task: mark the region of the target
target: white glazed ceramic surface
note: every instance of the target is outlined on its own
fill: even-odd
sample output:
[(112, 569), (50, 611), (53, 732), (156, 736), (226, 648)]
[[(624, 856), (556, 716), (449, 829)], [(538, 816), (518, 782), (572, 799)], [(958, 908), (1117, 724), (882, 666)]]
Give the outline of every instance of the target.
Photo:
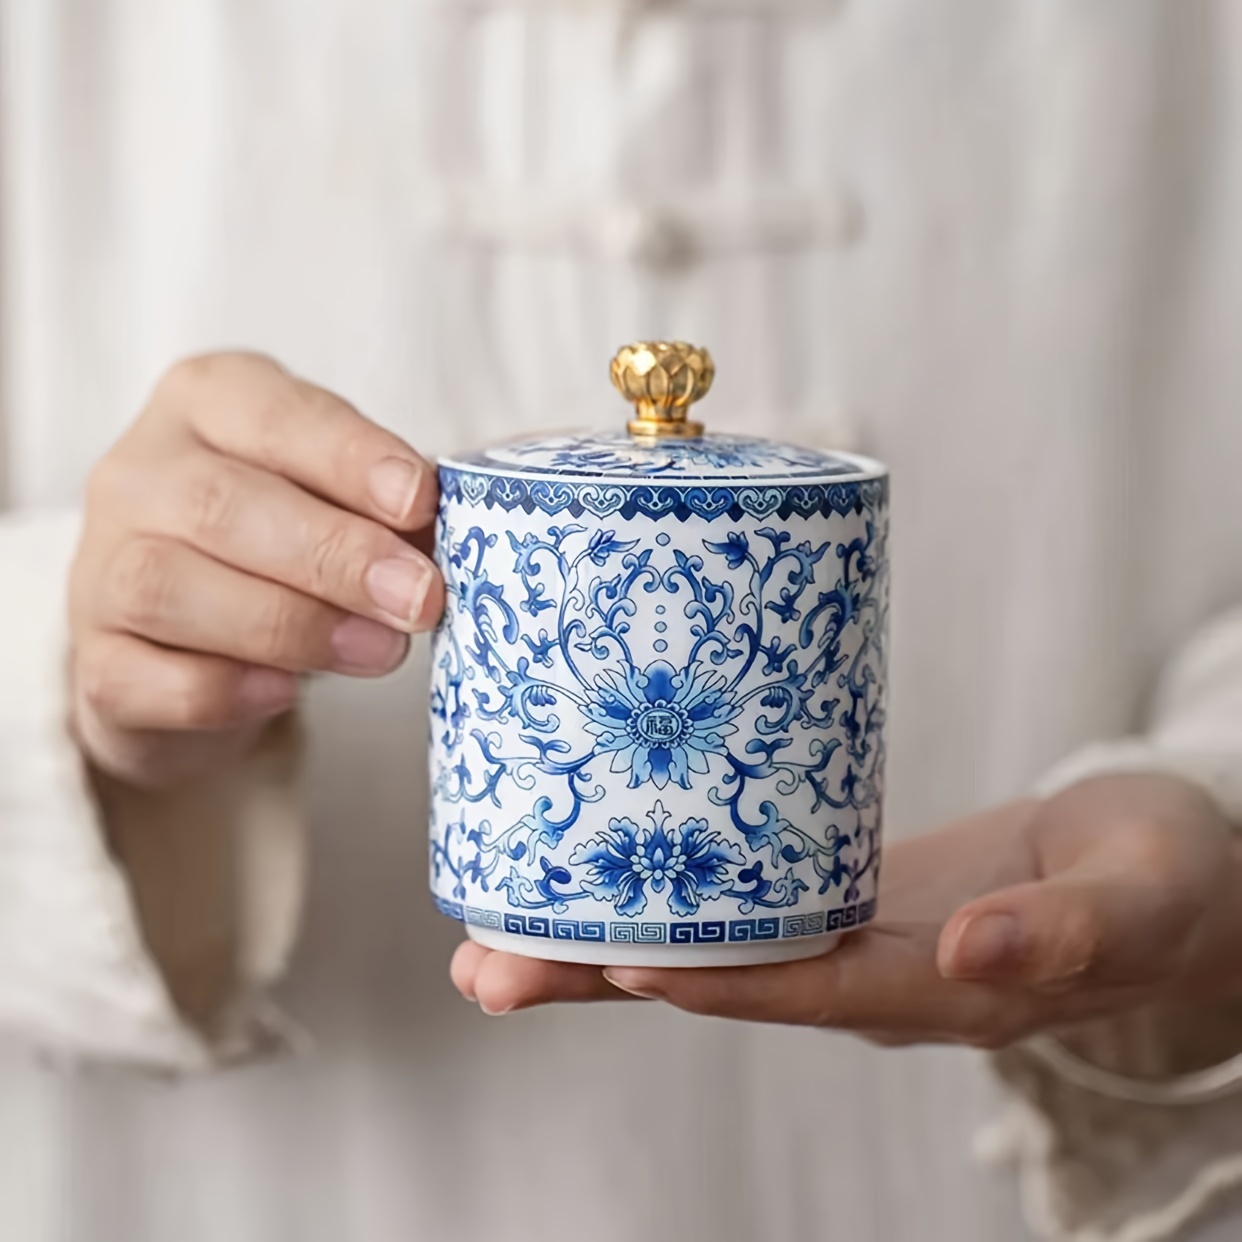
[(431, 871), (436, 904), (483, 944), (531, 956), (602, 964), (717, 965), (781, 960), (823, 952), (874, 915), (882, 820), (887, 604), (887, 476), (875, 462), (725, 436), (643, 446), (620, 433), (514, 445), (442, 465), (438, 552), (449, 598), (433, 650)]

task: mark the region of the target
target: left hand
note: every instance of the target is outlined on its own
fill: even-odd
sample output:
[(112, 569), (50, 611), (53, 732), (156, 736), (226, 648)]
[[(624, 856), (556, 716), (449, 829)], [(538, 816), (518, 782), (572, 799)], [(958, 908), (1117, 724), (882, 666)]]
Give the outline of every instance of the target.
[(724, 969), (608, 968), (552, 963), (487, 951), (471, 941), (459, 946), (451, 970), (461, 993), (495, 1015), (548, 1002), (618, 999), (625, 994), (663, 1001), (690, 1012), (747, 1020), (846, 1029), (886, 1045), (944, 1041), (997, 1049), (1036, 1031), (1153, 1003), (1209, 997), (1242, 982), (1242, 845), (1212, 801), (1191, 783), (1166, 775), (1116, 775), (1085, 781), (1048, 800), (1007, 804), (886, 851), (877, 920), (824, 956), (797, 962)]

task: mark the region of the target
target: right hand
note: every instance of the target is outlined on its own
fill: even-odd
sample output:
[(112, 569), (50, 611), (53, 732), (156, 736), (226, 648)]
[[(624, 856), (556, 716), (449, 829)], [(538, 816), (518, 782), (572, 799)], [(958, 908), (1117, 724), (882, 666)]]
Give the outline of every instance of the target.
[(84, 528), (70, 583), (74, 731), (90, 762), (125, 783), (148, 787), (203, 773), (244, 755), (268, 722), (296, 704), (300, 674), (326, 670), (361, 677), (384, 676), (403, 662), (411, 633), (434, 627), (444, 605), (444, 584), (428, 553), (438, 494), (436, 470), (401, 440), (367, 420), (344, 401), (289, 374), (269, 359), (247, 354), (218, 354), (180, 363), (167, 372), (141, 416), (94, 470), (87, 489)]
[(1197, 1013), (1237, 994), (1242, 978), (1242, 842), (1222, 811), (1201, 788), (1170, 773), (1117, 773), (1084, 780), (1044, 800), (1028, 799), (984, 810), (940, 829), (893, 845), (885, 853), (877, 920), (826, 955), (788, 962), (730, 968), (670, 969), (588, 966), (518, 957), (468, 941), (457, 949), (451, 973), (458, 990), (493, 1015), (558, 1001), (617, 1000), (621, 994), (661, 1001), (698, 1015), (853, 1031), (883, 1046), (951, 1042), (996, 1050), (1030, 1036), (1154, 1005), (1166, 1010), (1184, 1031)]

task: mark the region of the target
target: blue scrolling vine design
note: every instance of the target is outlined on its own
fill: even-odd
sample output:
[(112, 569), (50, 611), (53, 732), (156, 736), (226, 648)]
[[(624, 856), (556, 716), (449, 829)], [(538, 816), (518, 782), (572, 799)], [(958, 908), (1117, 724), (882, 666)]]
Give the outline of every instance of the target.
[[(661, 546), (572, 522), (499, 534), (462, 518), (462, 506), (446, 505), (440, 522), (449, 607), (436, 640), (432, 694), (437, 819), (430, 846), (437, 892), (463, 902), (471, 892), (502, 892), (509, 907), (564, 913), (573, 902), (608, 902), (619, 917), (637, 917), (658, 901), (679, 919), (697, 915), (705, 902), (735, 903), (740, 913), (794, 907), (805, 892), (840, 889), (845, 903), (859, 900), (861, 883), (878, 869), (883, 760), (883, 647), (886, 619), (884, 526), (877, 509), (842, 541), (795, 541), (790, 531), (767, 526), (730, 529), (696, 549)], [(591, 811), (616, 789), (653, 794), (642, 814), (593, 815), (605, 825), (591, 832)], [(720, 815), (677, 817), (665, 808), (666, 792), (700, 787)]]

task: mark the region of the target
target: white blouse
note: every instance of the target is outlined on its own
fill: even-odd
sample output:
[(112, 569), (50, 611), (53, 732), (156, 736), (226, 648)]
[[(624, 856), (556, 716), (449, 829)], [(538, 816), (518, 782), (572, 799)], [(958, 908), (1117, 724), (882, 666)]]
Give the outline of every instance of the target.
[[(860, 448), (893, 465), (895, 581), (889, 827), (894, 840), (1053, 777), (1137, 763), (1186, 770), (1242, 816), (1242, 503), (1239, 499), (1242, 266), (1242, 8), (1229, 4), (748, 0), (349, 0), (0, 0), (0, 399), (4, 488), (17, 516), (0, 528), (0, 1022), (70, 1059), (203, 1071), (301, 1027), (314, 1050), (183, 1085), (33, 1074), (18, 1052), (0, 1059), (0, 1219), (22, 1242), (376, 1239), (795, 1239), (813, 1235), (995, 1242), (1018, 1229), (1008, 1193), (972, 1168), (969, 1141), (994, 1098), (976, 1057), (933, 1050), (883, 1055), (834, 1036), (704, 1022), (642, 1006), (545, 1011), (488, 1022), (454, 996), (443, 974), (455, 935), (425, 898), (422, 656), (385, 686), (322, 683), (309, 694), (305, 814), (285, 738), (226, 781), (174, 802), (91, 789), (64, 728), (62, 592), (74, 524), (53, 518), (176, 355), (235, 343), (271, 352), (434, 454), (517, 433), (622, 417), (603, 371), (616, 344), (650, 334), (702, 340), (721, 364), (710, 424)], [(1242, 1106), (1231, 1098), (1179, 1108), (1129, 1103), (1087, 1089), (1037, 1046), (1000, 1062), (1013, 1110), (989, 1147), (1024, 1168), (1029, 1219), (1044, 1233), (1083, 1242), (1141, 1242), (1168, 1236), (1242, 1177)], [(1132, 1076), (1142, 1017), (1091, 1033), (1096, 1059)], [(1161, 1072), (1188, 1071), (1182, 1040), (1148, 1042)], [(1242, 1026), (1223, 1019), (1213, 1054), (1242, 1048)], [(279, 1013), (264, 999), (280, 975)]]

